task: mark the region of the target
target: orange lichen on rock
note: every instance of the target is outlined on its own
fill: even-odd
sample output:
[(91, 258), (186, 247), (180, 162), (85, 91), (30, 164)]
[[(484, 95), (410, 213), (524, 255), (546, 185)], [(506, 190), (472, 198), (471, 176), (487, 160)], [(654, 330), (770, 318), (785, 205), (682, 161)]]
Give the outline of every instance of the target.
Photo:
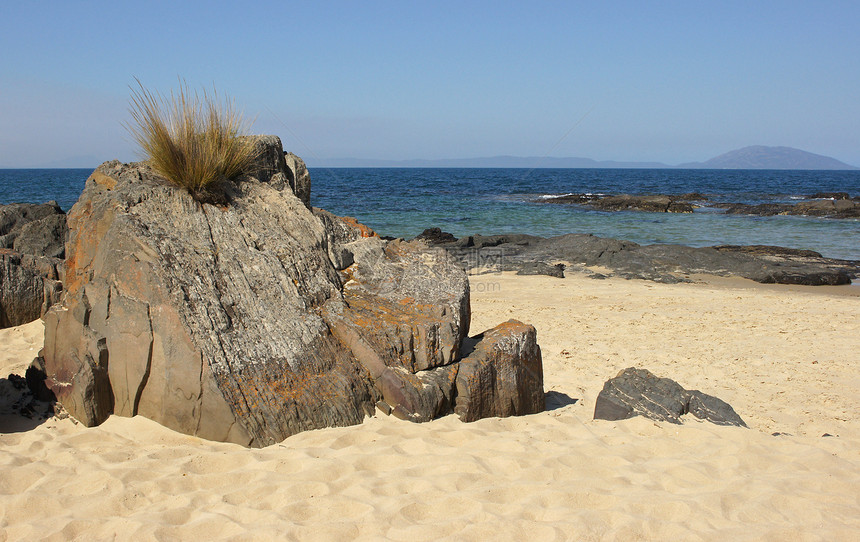
[(111, 190), (115, 188), (118, 182), (116, 179), (103, 173), (96, 169), (90, 176), (87, 180), (87, 182), (91, 181), (109, 190)]
[(360, 232), (362, 238), (378, 237), (377, 233), (367, 226), (363, 224), (358, 222), (354, 217), (339, 217), (342, 221), (351, 226), (358, 229)]

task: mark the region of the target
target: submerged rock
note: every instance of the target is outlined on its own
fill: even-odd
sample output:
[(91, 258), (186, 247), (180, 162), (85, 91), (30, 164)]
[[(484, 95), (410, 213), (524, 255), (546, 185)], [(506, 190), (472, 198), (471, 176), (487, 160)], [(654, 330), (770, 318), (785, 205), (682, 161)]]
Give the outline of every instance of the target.
[[(145, 416), (175, 430), (210, 439), (263, 447), (303, 430), (355, 424), (386, 404), (394, 415), (420, 422), (455, 410), (457, 398), (455, 384), (470, 317), (467, 275), (442, 250), (430, 250), (424, 242), (385, 242), (363, 225), (309, 207), (309, 185), (299, 161), (284, 157), (279, 138), (270, 136), (257, 139), (262, 150), (250, 176), (223, 185), (219, 205), (197, 202), (188, 193), (169, 184), (145, 164), (104, 163), (94, 172), (68, 218), (71, 230), (63, 302), (46, 313), (45, 361), (46, 383), (69, 413), (91, 427), (110, 415)], [(528, 393), (542, 395), (542, 381), (530, 380)], [(531, 412), (514, 408), (506, 414)]]

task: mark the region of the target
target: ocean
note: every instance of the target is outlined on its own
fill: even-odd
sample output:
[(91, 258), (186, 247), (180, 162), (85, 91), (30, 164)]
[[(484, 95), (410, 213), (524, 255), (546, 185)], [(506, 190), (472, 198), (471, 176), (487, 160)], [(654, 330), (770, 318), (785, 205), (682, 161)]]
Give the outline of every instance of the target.
[[(430, 227), (438, 227), (455, 235), (517, 233), (549, 236), (570, 233), (587, 233), (645, 244), (672, 243), (698, 247), (722, 244), (764, 244), (819, 251), (826, 257), (860, 260), (860, 219), (832, 219), (792, 216), (764, 217), (726, 214), (704, 207), (691, 214), (593, 211), (574, 206), (543, 203), (542, 196), (576, 193), (613, 194), (681, 194), (695, 192), (706, 195), (710, 201), (740, 203), (794, 203), (818, 192), (844, 192), (860, 197), (860, 171), (618, 169), (373, 168), (310, 168), (312, 183), (312, 204), (340, 215), (353, 216), (383, 235), (410, 238)], [(78, 198), (91, 169), (0, 169), (0, 203), (56, 201), (67, 211)]]

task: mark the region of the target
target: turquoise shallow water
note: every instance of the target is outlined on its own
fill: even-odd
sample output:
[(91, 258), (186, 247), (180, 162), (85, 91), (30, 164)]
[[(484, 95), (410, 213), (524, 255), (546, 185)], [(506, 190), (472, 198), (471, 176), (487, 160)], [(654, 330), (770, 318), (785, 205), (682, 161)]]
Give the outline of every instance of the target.
[[(782, 216), (766, 217), (726, 215), (704, 209), (692, 214), (591, 211), (571, 206), (536, 203), (541, 195), (576, 193), (680, 194), (699, 191), (711, 200), (742, 203), (791, 202), (817, 192), (844, 192), (860, 197), (860, 171), (774, 171), (744, 170), (490, 169), (312, 168), (312, 203), (337, 214), (353, 216), (386, 236), (413, 237), (428, 227), (439, 227), (458, 236), (471, 234), (524, 233), (547, 236), (569, 233), (587, 233), (644, 243), (675, 243), (693, 246), (724, 244), (766, 244), (816, 250), (829, 257), (860, 260), (860, 220), (840, 220)], [(67, 211), (76, 200), (91, 169), (0, 170), (0, 203), (57, 201)]]

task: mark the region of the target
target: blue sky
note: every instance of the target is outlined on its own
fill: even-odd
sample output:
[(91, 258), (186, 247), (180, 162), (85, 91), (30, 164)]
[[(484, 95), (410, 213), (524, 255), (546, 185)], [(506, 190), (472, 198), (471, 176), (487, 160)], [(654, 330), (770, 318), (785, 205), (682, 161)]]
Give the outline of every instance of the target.
[(139, 158), (121, 122), (128, 121), (129, 87), (136, 77), (153, 90), (169, 92), (182, 77), (194, 88), (216, 88), (256, 120), (252, 132), (280, 135), (286, 147), (312, 163), (319, 158), (357, 157), (381, 159), (456, 158), (502, 155), (567, 156), (674, 163), (702, 160), (745, 145), (786, 145), (860, 164), (860, 2), (466, 2), (251, 2), (241, 7), (231, 2), (66, 2), (4, 2), (0, 17), (0, 167), (92, 167), (107, 159), (133, 160)]

